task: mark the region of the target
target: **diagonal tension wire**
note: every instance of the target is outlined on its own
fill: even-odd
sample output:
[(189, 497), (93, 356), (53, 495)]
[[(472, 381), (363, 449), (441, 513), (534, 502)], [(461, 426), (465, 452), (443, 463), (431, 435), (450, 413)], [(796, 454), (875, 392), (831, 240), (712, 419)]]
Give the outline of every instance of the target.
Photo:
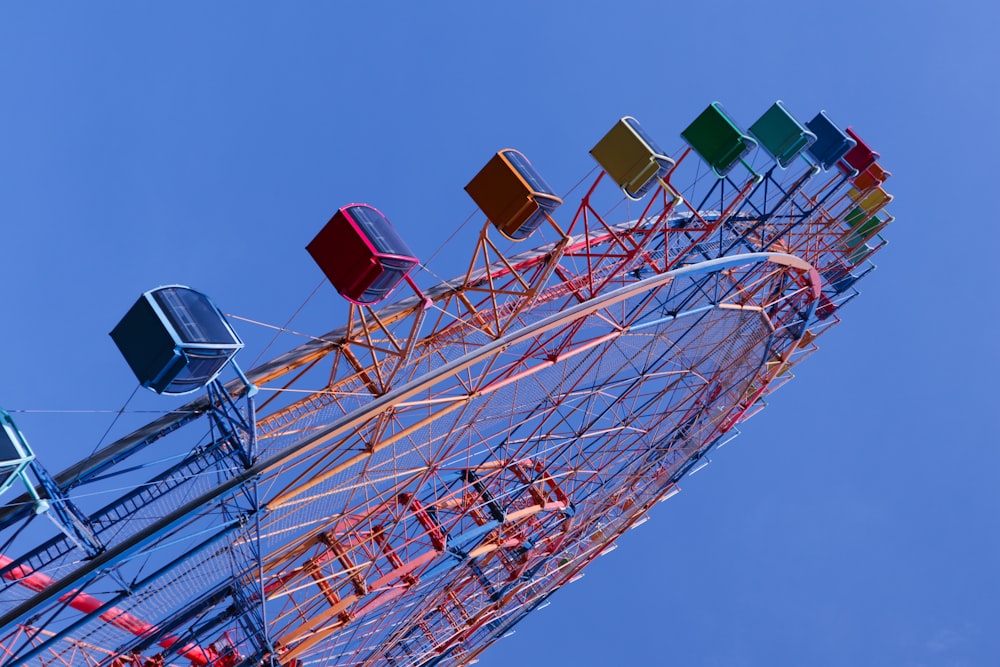
[(101, 437), (95, 445), (90, 454), (91, 457), (98, 451), (111, 431), (114, 427), (119, 419), (126, 411), (127, 407), (136, 394), (140, 387), (140, 385), (136, 385), (129, 397), (120, 409), (116, 412), (115, 416)]

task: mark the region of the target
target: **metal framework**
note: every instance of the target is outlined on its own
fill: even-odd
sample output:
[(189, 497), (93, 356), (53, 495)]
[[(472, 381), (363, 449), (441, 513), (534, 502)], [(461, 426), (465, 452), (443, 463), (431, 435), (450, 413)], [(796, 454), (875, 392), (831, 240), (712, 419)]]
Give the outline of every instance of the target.
[[(527, 252), (511, 253), (497, 245), (485, 224), (465, 274), (381, 309), (352, 304), (346, 324), (247, 373), (248, 382), (214, 383), (203, 398), (134, 432), (54, 476), (50, 503), (71, 499), (85, 516), (100, 548), (91, 554), (63, 534), (45, 535), (26, 495), (0, 509), (0, 663), (42, 665), (465, 665), (584, 568), (677, 486), (715, 444), (736, 434), (735, 426), (762, 407), (764, 397), (791, 377), (790, 368), (816, 349), (815, 338), (838, 320), (835, 310), (856, 294), (854, 282), (872, 268), (868, 258), (881, 244), (882, 220), (858, 238), (857, 202), (872, 192), (851, 190), (853, 173), (820, 170), (805, 162), (786, 170), (765, 166), (742, 181), (715, 177), (687, 151), (638, 212), (598, 173), (564, 231), (552, 221), (556, 239)], [(101, 487), (111, 477), (131, 490), (101, 505), (81, 491)]]

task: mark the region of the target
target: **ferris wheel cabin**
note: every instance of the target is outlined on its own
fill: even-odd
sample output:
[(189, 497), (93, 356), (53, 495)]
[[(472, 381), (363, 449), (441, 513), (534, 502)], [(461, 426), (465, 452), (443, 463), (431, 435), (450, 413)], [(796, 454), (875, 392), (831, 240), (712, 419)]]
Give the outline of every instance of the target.
[(824, 111), (820, 111), (814, 118), (806, 123), (807, 128), (817, 136), (816, 141), (808, 148), (808, 154), (826, 170), (835, 166), (856, 145), (856, 141), (831, 121)]
[(635, 118), (626, 116), (620, 119), (604, 137), (591, 149), (590, 153), (607, 174), (622, 190), (627, 197), (634, 200), (640, 200), (654, 187), (659, 179), (664, 179), (675, 164), (674, 160), (666, 155), (640, 125)]
[(806, 128), (786, 110), (782, 102), (778, 100), (749, 128), (749, 132), (758, 140), (763, 148), (776, 162), (780, 168), (785, 169), (804, 151), (816, 142), (817, 136)]
[(859, 174), (865, 173), (875, 164), (880, 155), (876, 152), (855, 133), (849, 126), (846, 130), (847, 135), (856, 143), (844, 156), (840, 167), (845, 171), (853, 171)]
[(156, 288), (143, 294), (111, 332), (111, 336), (142, 386), (159, 394), (176, 395), (192, 392), (209, 384), (244, 345), (220, 310), (207, 296), (188, 287), (174, 285)]
[(562, 204), (562, 200), (554, 192), (523, 154), (513, 149), (504, 149), (495, 154), (473, 179), (465, 187), (466, 191), (501, 234), (513, 241), (519, 241), (528, 237), (547, 219), (548, 215)]
[(403, 280), (419, 261), (385, 216), (375, 208), (366, 204), (351, 204), (338, 210), (319, 233), (307, 246), (308, 252), (339, 293), (351, 302), (364, 305), (373, 304), (382, 300)]
[(0, 495), (19, 479), (23, 479), (26, 469), (35, 457), (27, 442), (7, 413), (0, 408)]
[(718, 102), (713, 102), (680, 134), (690, 147), (708, 163), (717, 177), (721, 178), (727, 175), (738, 163), (742, 163), (750, 172), (754, 173), (744, 159), (758, 145), (756, 140), (744, 132), (724, 110)]

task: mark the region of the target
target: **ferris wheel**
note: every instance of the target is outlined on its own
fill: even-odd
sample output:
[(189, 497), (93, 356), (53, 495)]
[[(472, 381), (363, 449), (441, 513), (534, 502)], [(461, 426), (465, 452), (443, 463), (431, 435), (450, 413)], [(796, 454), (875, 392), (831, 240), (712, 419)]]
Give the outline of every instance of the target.
[[(195, 394), (195, 399), (51, 476), (8, 414), (0, 412), (0, 488), (8, 502), (0, 510), (0, 665), (164, 665), (467, 665), (603, 552), (661, 501), (782, 384), (855, 295), (891, 220), (879, 156), (850, 129), (842, 129), (821, 112), (802, 124), (778, 101), (746, 130), (714, 102), (681, 133), (687, 148), (668, 156), (634, 117), (621, 118), (590, 150), (597, 164), (572, 212), (521, 151), (500, 149), (465, 187), (485, 218), (465, 271), (454, 279), (420, 287), (414, 275), (421, 262), (378, 208), (362, 203), (343, 205), (306, 247), (334, 288), (350, 302), (346, 323), (244, 373), (235, 360), (243, 344), (235, 327), (207, 295), (172, 284), (144, 292), (111, 333), (141, 385), (161, 394)], [(85, 492), (112, 485), (125, 491), (103, 496)]]

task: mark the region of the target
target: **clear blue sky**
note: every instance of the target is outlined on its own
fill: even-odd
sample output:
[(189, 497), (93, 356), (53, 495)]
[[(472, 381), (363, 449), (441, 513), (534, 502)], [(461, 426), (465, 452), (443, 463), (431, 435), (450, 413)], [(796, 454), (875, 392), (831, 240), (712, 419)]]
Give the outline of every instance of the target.
[[(3, 233), (0, 405), (12, 410), (116, 410), (136, 383), (106, 334), (144, 289), (181, 282), (207, 292), (229, 313), (281, 325), (322, 281), (304, 247), (337, 206), (366, 200), (386, 212), (419, 255), (427, 259), (475, 209), (461, 188), (494, 150), (520, 147), (560, 192), (592, 169), (588, 148), (621, 115), (635, 115), (669, 152), (680, 148), (679, 132), (709, 101), (718, 100), (747, 125), (779, 97), (801, 118), (823, 108), (874, 145), (893, 174), (890, 242), (837, 327), (758, 416), (646, 524), (483, 657), (482, 665), (939, 666), (1000, 665), (1000, 471), (996, 277), (997, 223), (996, 7), (990, 2), (719, 2), (287, 3), (4, 3), (0, 8), (0, 227)], [(110, 414), (14, 413), (43, 461), (54, 471), (95, 447), (110, 423)], [(296, 324), (317, 335), (339, 324), (343, 307), (325, 284)], [(431, 266), (441, 276), (457, 274), (467, 252), (448, 249)], [(268, 336), (242, 323), (248, 366)]]

